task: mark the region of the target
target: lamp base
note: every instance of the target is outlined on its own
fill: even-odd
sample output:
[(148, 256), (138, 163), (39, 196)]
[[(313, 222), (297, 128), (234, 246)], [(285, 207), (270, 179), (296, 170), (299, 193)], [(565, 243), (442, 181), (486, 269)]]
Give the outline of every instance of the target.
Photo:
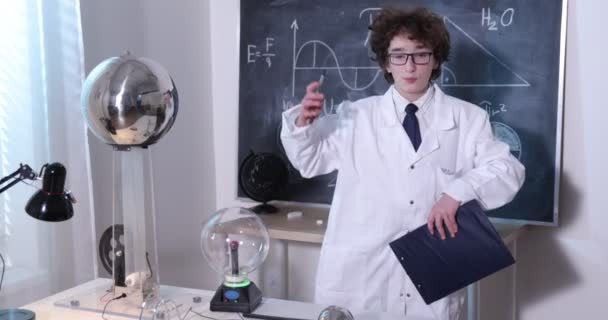
[(262, 294), (258, 287), (252, 282), (248, 285), (243, 287), (229, 287), (222, 284), (217, 290), (210, 303), (210, 310), (213, 311), (247, 313), (252, 313), (262, 301)]
[(3, 309), (1, 310), (0, 311), (0, 320), (35, 320), (35, 313), (31, 311), (24, 309)]

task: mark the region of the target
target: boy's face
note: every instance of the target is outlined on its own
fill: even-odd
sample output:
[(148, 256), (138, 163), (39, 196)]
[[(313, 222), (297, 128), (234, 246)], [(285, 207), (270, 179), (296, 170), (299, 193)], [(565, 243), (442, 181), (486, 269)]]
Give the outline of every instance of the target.
[(414, 101), (423, 95), (428, 87), (432, 71), (438, 67), (438, 65), (432, 54), (432, 50), (416, 40), (412, 40), (407, 33), (402, 33), (394, 37), (391, 41), (388, 50), (388, 56), (386, 70), (392, 74), (395, 87), (402, 96), (410, 101)]

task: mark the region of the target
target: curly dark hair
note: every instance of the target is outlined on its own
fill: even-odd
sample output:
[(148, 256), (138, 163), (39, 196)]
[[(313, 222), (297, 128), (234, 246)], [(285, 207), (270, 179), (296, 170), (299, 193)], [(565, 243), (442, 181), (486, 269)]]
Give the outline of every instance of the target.
[(371, 49), (375, 55), (375, 59), (383, 70), (385, 79), (390, 83), (395, 83), (391, 73), (387, 72), (386, 68), (388, 61), (388, 49), (391, 41), (395, 36), (406, 33), (413, 39), (432, 49), (434, 58), (438, 65), (438, 67), (432, 71), (431, 79), (435, 79), (441, 74), (441, 64), (448, 60), (450, 49), (450, 37), (443, 21), (438, 15), (423, 7), (419, 7), (412, 10), (407, 10), (392, 8), (384, 8), (375, 16), (370, 27), (371, 33), (370, 41), (371, 45)]

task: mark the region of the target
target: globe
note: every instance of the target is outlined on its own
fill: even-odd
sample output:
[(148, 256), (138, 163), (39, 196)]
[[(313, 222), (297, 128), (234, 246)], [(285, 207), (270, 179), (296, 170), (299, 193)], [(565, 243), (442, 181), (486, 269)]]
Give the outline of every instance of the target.
[(178, 93), (173, 81), (167, 71), (158, 63), (150, 59), (125, 55), (118, 57), (113, 57), (103, 61), (92, 70), (84, 82), (81, 97), (81, 108), (88, 127), (102, 142), (117, 146), (136, 146), (145, 147), (156, 142), (169, 131), (175, 120), (178, 109)]
[(213, 269), (224, 277), (224, 285), (231, 287), (249, 285), (248, 275), (262, 264), (268, 255), (269, 245), (269, 232), (259, 216), (247, 209), (238, 207), (220, 209), (204, 224), (201, 233), (201, 249), (204, 257)]
[(251, 209), (257, 213), (273, 213), (279, 211), (274, 207), (266, 204), (267, 201), (277, 199), (288, 184), (288, 169), (282, 158), (270, 153), (262, 153), (256, 154), (252, 152), (243, 160), (239, 169), (239, 184), (243, 192), (250, 198), (256, 201), (263, 202), (263, 204)]

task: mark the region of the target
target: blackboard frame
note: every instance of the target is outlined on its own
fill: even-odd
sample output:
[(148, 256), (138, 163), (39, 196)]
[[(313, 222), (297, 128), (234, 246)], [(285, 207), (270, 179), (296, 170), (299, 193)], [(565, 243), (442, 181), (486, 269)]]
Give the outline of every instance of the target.
[[(539, 221), (531, 219), (525, 219), (503, 218), (491, 216), (492, 221), (520, 224), (526, 224), (546, 226), (558, 226), (559, 199), (561, 168), (562, 149), (563, 137), (562, 138), (563, 124), (564, 94), (565, 76), (565, 56), (567, 32), (568, 0), (557, 0), (561, 7), (561, 13), (559, 19), (559, 51), (557, 55), (559, 67), (557, 79), (557, 88), (555, 95), (557, 96), (555, 132), (555, 150), (554, 163), (553, 206), (553, 214), (550, 221)], [(320, 202), (298, 201), (280, 199), (276, 201), (280, 203), (298, 204), (314, 206), (329, 206), (329, 203)], [(242, 17), (239, 19), (238, 34), (238, 41), (240, 45), (239, 62), (242, 68), (243, 56), (244, 56), (242, 32), (243, 24)], [(241, 111), (242, 95), (239, 95), (239, 132), (241, 127)], [(242, 143), (239, 135), (238, 159), (242, 153)], [(237, 199), (245, 199), (242, 192), (239, 188), (237, 191)], [(239, 11), (242, 16), (242, 1), (252, 1), (250, 0), (242, 0), (239, 4)], [(246, 149), (257, 152), (263, 152), (267, 150)], [(242, 76), (242, 69), (239, 70), (239, 80)], [(241, 81), (239, 81), (239, 93), (242, 88)]]

